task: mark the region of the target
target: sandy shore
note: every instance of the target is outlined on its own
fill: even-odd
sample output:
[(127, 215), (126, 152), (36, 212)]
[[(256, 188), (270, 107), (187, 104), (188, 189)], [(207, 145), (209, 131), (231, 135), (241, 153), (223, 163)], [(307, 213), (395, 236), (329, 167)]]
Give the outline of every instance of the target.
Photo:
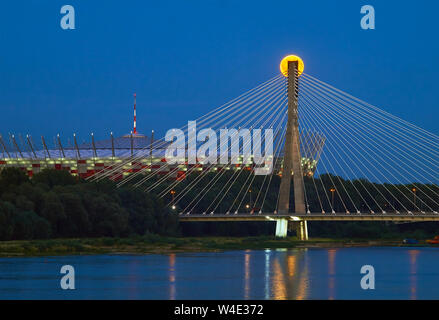
[[(401, 240), (373, 240), (329, 239), (311, 239), (307, 241), (299, 241), (295, 238), (276, 239), (272, 237), (256, 237), (236, 238), (214, 237), (182, 238), (178, 238), (151, 236), (132, 238), (102, 238), (68, 239), (35, 240), (13, 241), (0, 241), (0, 257), (18, 257), (91, 254), (164, 254), (184, 252), (205, 252), (235, 250), (249, 250), (305, 248), (330, 248), (353, 247), (384, 246), (405, 246)], [(421, 243), (415, 246), (426, 246)]]
[[(184, 252), (205, 252), (235, 250), (253, 250), (291, 248), (329, 248), (352, 247), (385, 246), (405, 246), (401, 240), (377, 240), (325, 239), (319, 238), (306, 241), (299, 241), (295, 238), (276, 239), (272, 237), (249, 237), (241, 238), (211, 237), (183, 238), (176, 238), (152, 236), (132, 238), (102, 238), (68, 239), (35, 240), (17, 241), (0, 241), (0, 257), (16, 257), (66, 255), (99, 254), (164, 254)], [(425, 246), (424, 242), (415, 246)]]

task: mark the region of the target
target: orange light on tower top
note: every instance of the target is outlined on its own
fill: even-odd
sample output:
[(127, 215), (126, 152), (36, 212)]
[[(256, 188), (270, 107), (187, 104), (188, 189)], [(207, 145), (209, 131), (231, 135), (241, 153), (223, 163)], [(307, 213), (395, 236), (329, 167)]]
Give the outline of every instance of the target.
[(299, 76), (303, 73), (304, 69), (304, 64), (303, 60), (299, 57), (295, 55), (289, 55), (285, 57), (284, 57), (281, 62), (280, 65), (280, 70), (282, 74), (286, 77), (288, 76), (288, 62), (291, 61), (298, 61), (298, 74)]

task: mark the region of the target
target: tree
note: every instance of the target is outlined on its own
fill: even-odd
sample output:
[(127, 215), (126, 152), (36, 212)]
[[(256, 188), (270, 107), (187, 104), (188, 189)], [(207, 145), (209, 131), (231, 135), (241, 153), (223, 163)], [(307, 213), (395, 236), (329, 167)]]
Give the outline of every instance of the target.
[(64, 235), (62, 233), (64, 224), (68, 223), (66, 215), (64, 209), (63, 205), (58, 195), (55, 192), (51, 191), (44, 194), (42, 202), (41, 213), (40, 215), (48, 221), (51, 227), (52, 234), (59, 237)]
[(69, 193), (60, 193), (59, 196), (63, 206), (66, 217), (66, 221), (62, 224), (61, 229), (62, 227), (61, 234), (64, 236), (70, 236), (68, 237), (77, 236), (84, 236), (88, 234), (90, 229), (90, 223), (87, 212), (84, 207), (80, 196), (74, 193)]
[(28, 211), (20, 211), (16, 210), (12, 218), (13, 232), (13, 239), (35, 239), (48, 238), (50, 235), (50, 226), (47, 220), (38, 216), (34, 212)]
[(0, 240), (9, 240), (11, 239), (13, 235), (14, 229), (12, 221), (13, 214), (15, 209), (14, 205), (9, 202), (1, 201), (0, 202)]
[(34, 184), (39, 183), (45, 184), (52, 188), (55, 186), (61, 186), (72, 185), (76, 183), (76, 178), (72, 176), (69, 172), (65, 170), (43, 169), (42, 171), (34, 175), (33, 180)]
[(112, 198), (106, 195), (96, 195), (88, 193), (84, 195), (84, 206), (86, 207), (91, 225), (90, 234), (94, 236), (121, 236), (128, 233), (128, 221), (129, 215), (127, 211), (123, 208)]
[(5, 168), (0, 171), (0, 194), (1, 194), (8, 190), (13, 186), (17, 186), (29, 181), (28, 177), (24, 171), (18, 168)]

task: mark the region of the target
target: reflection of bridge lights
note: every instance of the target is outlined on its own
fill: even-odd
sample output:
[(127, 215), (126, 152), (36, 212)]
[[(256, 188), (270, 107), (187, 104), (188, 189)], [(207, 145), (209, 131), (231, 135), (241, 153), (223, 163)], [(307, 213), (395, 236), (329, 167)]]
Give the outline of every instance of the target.
[(265, 249), (265, 290), (265, 299), (269, 299), (270, 297), (269, 282), (270, 284), (270, 249)]
[(418, 250), (409, 250), (408, 252), (410, 260), (410, 299), (415, 300), (417, 297), (417, 272), (418, 260), (418, 256), (421, 252)]
[(286, 282), (279, 262), (279, 258), (276, 258), (273, 262), (273, 267), (272, 286), (273, 298), (276, 300), (285, 300), (287, 297), (287, 290), (285, 284)]
[(248, 253), (251, 251), (247, 250), (245, 255), (244, 272), (245, 283), (244, 288), (244, 297), (246, 300), (249, 299), (250, 289), (250, 261), (251, 255)]
[(176, 255), (174, 254), (170, 254), (169, 259), (169, 299), (174, 301), (176, 293), (176, 288), (175, 284), (176, 280), (175, 269)]

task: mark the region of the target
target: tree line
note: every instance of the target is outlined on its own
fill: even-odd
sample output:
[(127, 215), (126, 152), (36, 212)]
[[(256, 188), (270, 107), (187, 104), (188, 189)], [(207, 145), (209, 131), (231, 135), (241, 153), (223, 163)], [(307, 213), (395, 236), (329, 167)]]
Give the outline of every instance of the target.
[(22, 170), (15, 168), (5, 168), (0, 173), (0, 240), (88, 237), (123, 237), (151, 233), (163, 235), (178, 235), (179, 229), (177, 216), (165, 207), (163, 202), (153, 194), (147, 194), (140, 190), (135, 190), (131, 188), (117, 188), (114, 182), (108, 180), (100, 182), (87, 182), (71, 175), (66, 171), (46, 169), (35, 175), (30, 179)]

